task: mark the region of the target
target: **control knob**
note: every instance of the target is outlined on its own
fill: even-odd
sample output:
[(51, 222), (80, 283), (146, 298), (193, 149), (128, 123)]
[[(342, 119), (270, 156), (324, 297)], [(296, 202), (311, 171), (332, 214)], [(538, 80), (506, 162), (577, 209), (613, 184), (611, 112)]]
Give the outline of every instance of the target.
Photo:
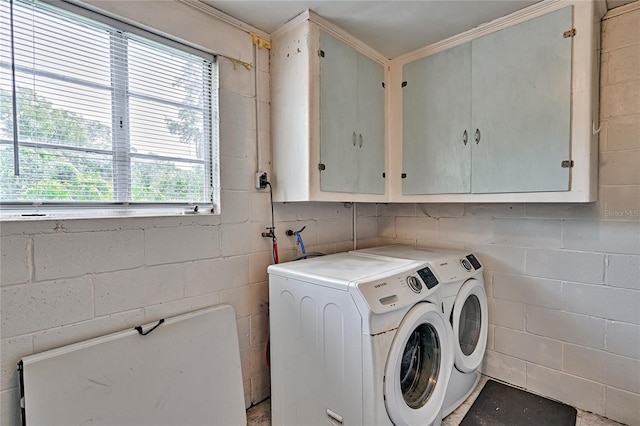
[(412, 291), (416, 293), (420, 293), (422, 289), (422, 285), (419, 279), (415, 276), (408, 276), (407, 279), (407, 283), (409, 287)]
[(472, 270), (472, 266), (470, 262), (466, 259), (461, 259), (460, 262), (463, 268), (468, 272)]

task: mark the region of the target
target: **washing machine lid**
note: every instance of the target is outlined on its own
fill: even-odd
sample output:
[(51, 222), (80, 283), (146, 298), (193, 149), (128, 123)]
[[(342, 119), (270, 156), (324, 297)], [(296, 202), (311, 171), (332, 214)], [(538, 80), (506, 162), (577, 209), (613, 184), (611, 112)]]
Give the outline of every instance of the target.
[(430, 425), (440, 419), (445, 394), (453, 366), (453, 343), (449, 326), (436, 305), (429, 303), (418, 303), (406, 314), (398, 328), (391, 345), (385, 368), (384, 390), (387, 413), (394, 424), (413, 425)]
[(485, 353), (488, 333), (488, 308), (487, 299), (483, 284), (480, 280), (470, 279), (462, 285), (455, 298), (451, 318), (454, 337), (455, 365), (457, 369), (465, 373), (477, 370), (482, 362)]
[(373, 280), (393, 274), (405, 269), (417, 268), (422, 263), (417, 261), (398, 258), (389, 258), (370, 256), (364, 256), (352, 253), (339, 253), (330, 255), (273, 265), (268, 266), (268, 274), (277, 275), (348, 291), (350, 285), (360, 282)]

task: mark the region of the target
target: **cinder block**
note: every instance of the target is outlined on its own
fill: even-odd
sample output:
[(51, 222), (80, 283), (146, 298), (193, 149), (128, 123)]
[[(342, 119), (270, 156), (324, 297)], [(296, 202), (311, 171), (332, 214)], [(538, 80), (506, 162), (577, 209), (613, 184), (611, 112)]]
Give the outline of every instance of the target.
[(598, 206), (594, 203), (571, 203), (567, 204), (559, 203), (534, 203), (532, 204), (526, 204), (526, 213), (527, 217), (535, 218), (556, 219), (598, 219)]
[(468, 216), (484, 218), (502, 218), (525, 217), (525, 204), (515, 204), (493, 203), (485, 204), (487, 203), (472, 203), (468, 204), (463, 204), (464, 208), (464, 216)]
[(531, 306), (527, 306), (526, 311), (526, 331), (530, 333), (580, 345), (596, 348), (603, 349), (605, 340), (605, 320), (589, 316), (576, 314), (552, 309), (547, 309)]
[(505, 327), (520, 330), (524, 330), (525, 326), (525, 305), (519, 303), (498, 299), (488, 298), (488, 317), (489, 323), (495, 326)]
[[(563, 242), (565, 248), (579, 250), (598, 252), (636, 254), (640, 254), (640, 222), (589, 221), (565, 221), (564, 225)], [(640, 165), (640, 156), (638, 159)]]
[(639, 19), (640, 11), (636, 9), (630, 12), (622, 14), (613, 18), (604, 20), (602, 24), (602, 50), (606, 52), (627, 46), (640, 43), (640, 28), (637, 23)]
[(495, 351), (507, 355), (526, 361), (537, 364), (560, 370), (562, 365), (562, 342), (555, 340), (501, 327), (495, 327), (494, 343)]
[(391, 239), (396, 239), (396, 223), (395, 218), (389, 217), (378, 217), (377, 222), (378, 231), (379, 237)]
[(244, 191), (221, 191), (221, 204), (222, 208), (221, 213), (221, 224), (230, 223), (243, 223), (249, 221), (250, 203), (250, 192)]
[(269, 318), (268, 311), (255, 315), (250, 316), (251, 331), (251, 345), (265, 345), (268, 336), (269, 324)]
[(482, 370), (483, 374), (506, 382), (516, 386), (524, 388), (526, 385), (526, 362), (522, 360), (491, 350), (487, 350), (483, 361)]
[(238, 190), (251, 191), (255, 190), (255, 160), (245, 158), (241, 158), (221, 156), (220, 161), (220, 175), (221, 187), (227, 190)]
[(600, 219), (610, 221), (640, 221), (640, 185), (610, 186), (600, 187), (599, 193), (598, 214)]
[(247, 316), (248, 317), (237, 318), (237, 328), (239, 343), (239, 347), (241, 350), (249, 347), (251, 343), (251, 320), (250, 322), (251, 317)]
[(517, 219), (495, 219), (493, 222), (494, 244), (521, 247), (550, 248), (557, 248), (561, 247), (562, 230), (562, 221), (556, 220)]
[(457, 203), (423, 203), (417, 204), (416, 215), (419, 216), (424, 215), (428, 217), (439, 218), (452, 218), (464, 216), (465, 212), (465, 204)]
[(607, 285), (615, 287), (620, 287), (632, 289), (640, 289), (640, 256), (614, 255), (607, 256), (606, 273), (606, 281)]
[(465, 244), (465, 247), (475, 253), (484, 267), (485, 271), (489, 271), (516, 274), (522, 274), (525, 269), (525, 249), (513, 247), (492, 245)]
[(609, 52), (608, 67), (608, 83), (613, 84), (638, 79), (640, 75), (640, 40), (639, 43)]
[(219, 91), (219, 102), (222, 107), (220, 109), (220, 121), (243, 127), (252, 130), (256, 130), (255, 100), (250, 96), (244, 96), (235, 92), (221, 88)]
[(601, 384), (555, 370), (532, 364), (527, 364), (526, 373), (527, 371), (526, 388), (535, 393), (540, 394), (573, 406), (603, 415), (605, 414), (605, 386)]
[(0, 340), (0, 390), (17, 387), (19, 383), (17, 369), (18, 362), (24, 357), (34, 353), (33, 340), (32, 336), (22, 336), (5, 339)]
[(218, 62), (218, 70), (220, 77), (220, 89), (246, 97), (253, 97), (255, 93), (255, 74), (254, 70), (249, 71), (225, 58), (221, 58)]
[(250, 283), (255, 283), (268, 281), (268, 276), (267, 269), (269, 265), (274, 263), (273, 256), (271, 252), (261, 252), (259, 253), (254, 253), (249, 256), (249, 269)]
[(8, 426), (19, 426), (21, 423), (21, 416), (19, 408), (20, 406), (20, 393), (18, 388), (11, 388), (0, 392), (0, 424)]
[(89, 278), (79, 278), (31, 284), (19, 285), (2, 288), (1, 307), (2, 329), (2, 336), (6, 338), (89, 319), (93, 316), (93, 289)]
[(565, 311), (607, 319), (628, 322), (636, 324), (640, 324), (640, 292), (633, 290), (615, 288), (607, 286), (593, 285), (565, 282), (563, 285), (562, 298)]
[(265, 370), (251, 378), (251, 393), (252, 403), (257, 403), (264, 400), (270, 396), (270, 374), (268, 370)]
[(243, 286), (249, 284), (249, 260), (248, 256), (234, 256), (236, 257), (223, 258), (185, 263), (185, 295), (190, 297), (217, 292), (230, 288)]
[(223, 122), (219, 124), (219, 143), (220, 155), (224, 157), (232, 157), (244, 159), (249, 159), (255, 162), (256, 156), (256, 134), (255, 129), (248, 129), (244, 126)]
[(606, 341), (605, 348), (607, 352), (609, 352), (633, 358), (640, 359), (640, 326), (638, 325), (614, 321), (606, 321), (605, 332), (606, 330)]
[(39, 281), (63, 277), (72, 277), (87, 274), (134, 268), (144, 264), (144, 236), (142, 230), (123, 230), (121, 231), (110, 231), (67, 233), (41, 234), (33, 236), (34, 252), (35, 279)]
[(604, 254), (599, 254), (573, 251), (559, 250), (550, 250), (526, 249), (526, 274), (531, 276), (588, 283), (602, 283), (604, 276)]
[(78, 322), (44, 330), (33, 335), (33, 342), (34, 352), (36, 353), (108, 334), (119, 331), (139, 325), (144, 322), (143, 310), (139, 309), (131, 311), (95, 318), (85, 321)]
[(267, 369), (266, 364), (266, 355), (264, 351), (264, 347), (254, 345), (240, 350), (241, 366), (243, 379), (247, 380)]
[(365, 216), (357, 218), (357, 224), (356, 231), (358, 240), (362, 240), (374, 238), (378, 235), (377, 220), (375, 217)]
[(631, 151), (622, 151), (606, 152), (600, 153), (599, 181), (600, 185), (640, 185), (640, 149)]
[(530, 305), (545, 307), (551, 309), (560, 309), (562, 306), (561, 294), (562, 295), (561, 281), (517, 275), (494, 272), (492, 284), (493, 290), (493, 297), (523, 303)]
[(220, 293), (209, 293), (194, 297), (190, 297), (149, 306), (144, 307), (144, 321), (148, 323), (158, 321), (163, 318), (167, 318), (178, 315), (214, 306), (220, 303)]
[(258, 96), (259, 100), (264, 103), (270, 103), (270, 75), (268, 70), (259, 70), (258, 73), (258, 87), (259, 91)]
[(417, 210), (417, 205), (414, 203), (385, 203), (381, 204), (378, 204), (378, 217), (387, 217), (410, 216), (414, 216), (418, 215)]
[(606, 417), (630, 426), (640, 426), (640, 394), (628, 392), (607, 386), (605, 391), (606, 399), (605, 413)]
[(443, 218), (438, 220), (440, 239), (452, 241), (462, 241), (466, 243), (481, 244), (490, 244), (494, 242), (493, 227), (492, 219), (460, 218)]
[(633, 115), (626, 115), (613, 118), (606, 123), (607, 131), (607, 135), (605, 147), (607, 151), (640, 149), (640, 115), (637, 114)]
[[(339, 218), (337, 219), (322, 219), (317, 221), (317, 243), (320, 244), (332, 243), (340, 241), (353, 241), (353, 235), (352, 222), (351, 218)], [(306, 245), (306, 239), (303, 231), (302, 237)]]
[(128, 270), (96, 275), (94, 279), (95, 297), (95, 312), (97, 316), (126, 311), (151, 305), (179, 299), (184, 297), (184, 283), (185, 273), (183, 264), (174, 264)]
[(144, 238), (145, 259), (147, 265), (154, 265), (194, 260), (215, 258), (220, 255), (219, 226), (202, 226), (192, 225), (186, 226), (166, 228), (152, 228), (144, 230)]
[(640, 369), (640, 360), (621, 356), (613, 354), (600, 350), (569, 344), (564, 344), (563, 353), (563, 366), (562, 370), (568, 373), (624, 390), (636, 393), (640, 393), (640, 374), (636, 374)]
[(225, 290), (221, 292), (221, 303), (227, 303), (233, 306), (235, 310), (237, 318), (253, 315), (257, 315), (266, 312), (268, 308), (268, 283), (264, 282), (236, 288)]
[(601, 119), (605, 120), (619, 116), (631, 114), (636, 114), (640, 113), (640, 79), (602, 87), (600, 90), (600, 115)]
[(0, 236), (0, 285), (4, 286), (12, 284), (23, 283), (30, 280), (30, 270), (29, 241), (27, 236), (18, 235)]

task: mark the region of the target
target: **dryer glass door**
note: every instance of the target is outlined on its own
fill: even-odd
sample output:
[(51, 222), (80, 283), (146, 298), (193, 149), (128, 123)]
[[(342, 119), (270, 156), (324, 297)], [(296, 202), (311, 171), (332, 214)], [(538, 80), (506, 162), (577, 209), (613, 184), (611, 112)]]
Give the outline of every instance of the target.
[(398, 328), (390, 347), (385, 369), (384, 389), (387, 412), (394, 424), (413, 425), (430, 425), (440, 418), (444, 395), (453, 366), (453, 357), (450, 355), (454, 349), (450, 328), (436, 305), (424, 302), (416, 305), (406, 314)]
[(480, 365), (484, 356), (488, 331), (487, 299), (482, 282), (475, 279), (470, 279), (462, 285), (454, 301), (452, 316), (452, 324), (456, 343), (455, 348), (455, 365), (458, 370), (465, 373), (475, 371)]
[(442, 351), (438, 334), (432, 325), (423, 323), (413, 330), (405, 346), (402, 356), (400, 368), (400, 386), (403, 397), (408, 406), (414, 409), (422, 407), (432, 394), (439, 374)]

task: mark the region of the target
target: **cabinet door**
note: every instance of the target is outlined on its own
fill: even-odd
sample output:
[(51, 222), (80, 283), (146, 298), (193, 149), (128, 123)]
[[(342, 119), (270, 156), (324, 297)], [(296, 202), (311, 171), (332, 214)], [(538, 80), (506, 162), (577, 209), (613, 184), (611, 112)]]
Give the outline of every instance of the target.
[(358, 193), (373, 194), (383, 194), (385, 187), (383, 175), (385, 171), (385, 120), (384, 101), (385, 95), (383, 86), (384, 78), (384, 69), (382, 65), (358, 53), (358, 74), (357, 78), (358, 90), (357, 98), (358, 104), (357, 139), (358, 173)]
[(328, 34), (320, 31), (320, 46), (324, 56), (320, 57), (320, 159), (325, 168), (321, 173), (320, 186), (322, 191), (339, 192), (357, 192), (357, 156), (358, 132), (356, 128), (357, 124), (357, 96), (358, 84), (357, 79), (358, 55), (356, 51)]
[(478, 129), (479, 144), (473, 142), (472, 165), (472, 193), (554, 191), (569, 190), (569, 169), (561, 168), (561, 161), (569, 159), (571, 100), (571, 58), (572, 38), (564, 38), (563, 33), (572, 28), (572, 8), (568, 7), (508, 28), (472, 41), (472, 141)]
[(470, 189), (470, 156), (471, 152), (469, 128), (471, 117), (471, 65), (470, 42), (405, 65), (403, 71), (403, 80), (408, 83), (403, 89), (403, 172), (407, 175), (403, 180), (403, 194), (469, 193)]

